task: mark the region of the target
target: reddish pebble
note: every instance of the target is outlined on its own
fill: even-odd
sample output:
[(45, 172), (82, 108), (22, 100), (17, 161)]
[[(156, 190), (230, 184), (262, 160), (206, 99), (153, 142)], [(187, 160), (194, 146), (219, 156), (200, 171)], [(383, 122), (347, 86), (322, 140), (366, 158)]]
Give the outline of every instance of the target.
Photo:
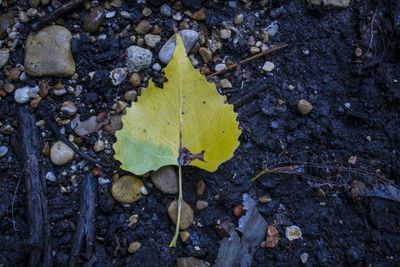
[(5, 91), (1, 89), (0, 92), (0, 96), (5, 97), (6, 96), (6, 92)]
[(99, 176), (99, 175), (103, 174), (103, 170), (99, 169), (95, 167), (95, 168), (92, 169), (92, 175), (95, 177)]
[(106, 114), (105, 112), (101, 112), (97, 115), (96, 120), (98, 123), (102, 123), (104, 121)]
[(266, 247), (271, 248), (275, 247), (278, 243), (280, 239), (280, 235), (278, 230), (273, 225), (269, 225), (267, 229), (266, 246)]
[(238, 205), (234, 207), (234, 214), (236, 217), (240, 217), (242, 215), (243, 211), (243, 207), (242, 205)]

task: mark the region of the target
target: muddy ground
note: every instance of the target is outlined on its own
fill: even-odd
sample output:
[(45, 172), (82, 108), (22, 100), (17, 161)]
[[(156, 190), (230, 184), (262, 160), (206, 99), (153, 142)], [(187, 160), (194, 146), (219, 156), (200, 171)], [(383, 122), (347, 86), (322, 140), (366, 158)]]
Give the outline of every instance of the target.
[[(301, 0), (289, 1), (273, 0), (263, 9), (255, 0), (247, 10), (239, 0), (235, 9), (223, 1), (212, 5), (206, 1), (201, 4), (207, 16), (206, 21), (198, 21), (197, 30), (205, 28), (208, 33), (225, 21), (232, 23), (233, 14), (241, 13), (245, 15), (245, 22), (238, 27), (240, 42), (225, 41), (221, 50), (215, 53), (236, 62), (250, 56), (248, 40), (254, 33), (267, 27), (273, 20), (277, 20), (279, 27), (277, 34), (271, 38), (269, 44), (289, 43), (288, 47), (250, 62), (217, 78), (228, 78), (234, 89), (227, 92), (229, 102), (233, 103), (249, 94), (253, 96), (236, 109), (242, 132), (239, 147), (232, 158), (213, 173), (193, 168), (184, 168), (184, 200), (193, 207), (199, 198), (210, 203), (207, 209), (195, 212), (195, 223), (188, 229), (192, 236), (185, 244), (179, 240), (175, 250), (168, 247), (174, 232), (174, 226), (167, 214), (168, 203), (178, 196), (164, 194), (155, 187), (148, 187), (149, 194), (127, 208), (115, 202), (110, 193), (111, 183), (102, 185), (96, 184), (98, 190), (95, 223), (95, 240), (91, 257), (86, 260), (82, 252), (77, 258), (77, 265), (96, 266), (174, 266), (178, 257), (195, 257), (212, 264), (216, 261), (221, 237), (215, 229), (217, 221), (239, 222), (232, 209), (242, 202), (242, 194), (247, 193), (256, 200), (262, 196), (269, 196), (273, 201), (258, 204), (258, 209), (268, 224), (275, 224), (281, 235), (281, 239), (275, 248), (257, 247), (252, 266), (302, 266), (300, 255), (307, 252), (309, 256), (306, 265), (394, 266), (399, 264), (400, 246), (400, 206), (399, 202), (373, 197), (363, 197), (351, 192), (353, 180), (359, 180), (369, 188), (382, 181), (400, 186), (400, 100), (399, 29), (395, 22), (399, 15), (398, 4), (394, 1), (352, 1), (348, 8), (340, 8), (313, 6)], [(5, 266), (27, 266), (32, 248), (26, 241), (29, 237), (25, 186), (21, 174), (25, 165), (17, 159), (11, 145), (19, 125), (14, 97), (10, 94), (1, 98), (0, 115), (2, 125), (12, 125), (15, 131), (2, 131), (0, 144), (8, 146), (9, 153), (0, 159), (0, 265)], [(118, 87), (112, 87), (106, 74), (95, 82), (85, 79), (90, 71), (111, 70), (124, 64), (124, 48), (130, 45), (129, 37), (93, 43), (88, 37), (73, 42), (73, 52), (79, 75), (78, 83), (83, 85), (82, 96), (77, 99), (71, 94), (50, 97), (56, 111), (65, 100), (75, 101), (82, 117), (110, 111), (115, 97), (123, 97), (125, 91), (132, 89), (128, 80)], [(57, 182), (46, 181), (45, 195), (48, 201), (53, 266), (67, 266), (70, 260), (72, 245), (80, 208), (80, 184), (95, 165), (76, 171), (76, 187), (70, 181), (70, 165), (59, 167), (53, 165), (48, 157), (41, 155), (39, 161), (45, 172), (52, 171), (57, 175)], [(164, 26), (160, 34), (163, 39), (153, 51), (154, 56), (168, 37), (173, 34), (173, 19), (160, 14), (158, 1), (149, 1), (146, 5), (127, 0), (119, 9), (138, 14), (147, 5), (154, 11), (146, 20)], [(265, 167), (270, 168), (295, 164), (304, 166), (305, 172), (299, 175), (279, 173), (265, 174), (255, 182), (249, 181)], [(73, 24), (81, 25), (89, 11), (78, 7), (79, 20), (73, 19), (70, 13), (63, 15), (65, 27), (73, 33), (83, 32)], [(23, 64), (25, 38), (29, 32), (29, 26), (21, 30), (22, 39), (10, 59), (8, 65)], [(104, 32), (118, 34), (128, 22), (118, 15), (103, 22)], [(298, 225), (303, 233), (302, 239), (290, 241), (284, 236), (287, 225)], [(113, 46), (120, 53), (116, 59), (99, 63), (94, 55), (103, 53)], [(97, 157), (114, 165), (100, 176), (111, 179), (114, 170), (122, 174), (111, 155), (101, 154)], [(315, 107), (308, 115), (302, 115), (296, 108), (298, 99), (306, 99)], [(203, 178), (207, 185), (204, 196), (196, 195), (196, 182)], [(94, 133), (84, 138), (80, 146), (92, 147), (98, 136)], [(262, 72), (261, 68), (267, 59), (275, 64), (275, 70), (269, 74)], [(141, 248), (134, 254), (128, 253), (127, 248), (132, 241), (141, 242)], [(149, 68), (139, 73), (143, 77), (153, 78), (161, 75)], [(0, 13), (19, 8), (27, 9), (28, 4), (18, 1)], [(128, 219), (133, 214), (139, 214), (139, 221), (130, 227)], [(56, 142), (58, 137), (47, 134), (41, 142)], [(17, 88), (27, 83), (37, 83), (39, 79), (16, 82)], [(62, 81), (67, 84), (69, 79), (47, 78), (53, 84)], [(316, 193), (320, 187), (326, 194), (326, 198), (319, 197)], [(60, 186), (71, 186), (68, 193), (61, 193)], [(355, 57), (355, 48), (361, 48), (363, 56)], [(354, 165), (347, 162), (352, 155), (358, 157)], [(39, 118), (38, 109), (28, 108)], [(115, 142), (115, 136), (107, 136), (110, 143)], [(0, 72), (0, 79), (5, 80), (4, 72)], [(210, 69), (214, 69), (214, 62), (209, 62)], [(74, 131), (67, 127), (66, 135)]]

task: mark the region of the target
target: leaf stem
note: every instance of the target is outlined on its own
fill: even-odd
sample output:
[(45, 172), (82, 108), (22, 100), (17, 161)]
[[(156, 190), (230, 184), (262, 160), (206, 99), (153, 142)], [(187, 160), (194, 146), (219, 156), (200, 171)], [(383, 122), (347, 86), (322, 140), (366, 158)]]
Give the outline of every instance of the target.
[(180, 164), (178, 167), (179, 177), (178, 175), (179, 190), (178, 207), (177, 216), (176, 227), (174, 236), (169, 246), (170, 247), (176, 247), (176, 243), (179, 233), (180, 222), (181, 216), (181, 210), (183, 194), (182, 191), (182, 167)]
[(266, 173), (267, 173), (267, 170), (263, 170), (259, 173), (253, 178), (250, 180), (253, 182), (259, 178), (261, 176)]

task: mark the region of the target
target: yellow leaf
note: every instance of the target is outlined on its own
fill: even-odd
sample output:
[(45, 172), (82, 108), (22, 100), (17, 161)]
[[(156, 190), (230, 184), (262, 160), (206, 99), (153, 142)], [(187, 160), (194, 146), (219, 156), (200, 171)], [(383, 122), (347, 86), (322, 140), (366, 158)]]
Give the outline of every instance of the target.
[(151, 80), (147, 88), (142, 89), (142, 94), (122, 118), (124, 128), (116, 133), (117, 141), (114, 145), (115, 158), (122, 162), (121, 168), (139, 175), (151, 170), (156, 170), (165, 165), (190, 165), (199, 167), (209, 171), (215, 171), (221, 163), (231, 158), (239, 143), (238, 138), (241, 133), (238, 129), (237, 115), (233, 110), (233, 106), (225, 103), (227, 98), (219, 94), (215, 88), (215, 84), (207, 82), (204, 76), (194, 69), (188, 58), (180, 35), (176, 34), (176, 48), (172, 59), (163, 71), (168, 81), (163, 84), (164, 89), (157, 88)]

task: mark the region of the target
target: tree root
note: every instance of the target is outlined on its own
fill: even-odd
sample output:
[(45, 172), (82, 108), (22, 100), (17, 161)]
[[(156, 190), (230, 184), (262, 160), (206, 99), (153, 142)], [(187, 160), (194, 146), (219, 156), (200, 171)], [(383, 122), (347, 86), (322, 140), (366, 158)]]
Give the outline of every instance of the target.
[(97, 201), (97, 185), (95, 179), (90, 172), (83, 180), (80, 186), (81, 193), (80, 214), (77, 225), (77, 229), (75, 233), (74, 240), (72, 246), (71, 256), (69, 266), (72, 267), (76, 265), (76, 259), (79, 257), (80, 251), (83, 245), (83, 241), (85, 241), (84, 258), (87, 260), (91, 260), (92, 254), (92, 249), (94, 241), (95, 235), (95, 209)]

